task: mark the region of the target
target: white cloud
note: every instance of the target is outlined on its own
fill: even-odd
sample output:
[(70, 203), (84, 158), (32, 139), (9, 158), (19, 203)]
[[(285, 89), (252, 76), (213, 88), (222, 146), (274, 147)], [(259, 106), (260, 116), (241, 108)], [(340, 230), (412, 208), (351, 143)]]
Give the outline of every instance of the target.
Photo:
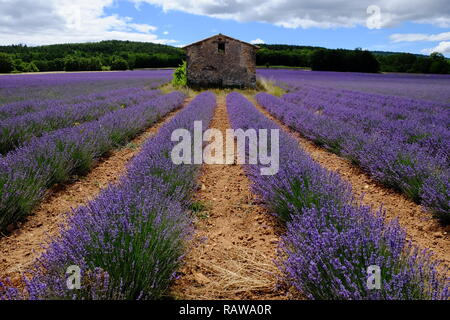
[(441, 41), (437, 46), (433, 48), (423, 49), (422, 52), (426, 54), (429, 54), (433, 52), (439, 52), (443, 54), (450, 54), (450, 41)]
[(419, 42), (440, 42), (435, 47), (422, 49), (421, 52), (425, 54), (429, 54), (433, 52), (439, 52), (443, 54), (450, 54), (450, 32), (445, 32), (437, 34), (426, 34), (422, 33), (408, 34), (392, 34), (389, 39), (394, 43)]
[(109, 39), (152, 42), (159, 43), (173, 43), (177, 41), (166, 39), (161, 39), (153, 32), (157, 30), (155, 26), (133, 23), (133, 19), (129, 17), (124, 17), (114, 14), (105, 14), (104, 10), (114, 4), (114, 0), (0, 0), (0, 44), (15, 44), (22, 43), (33, 45), (109, 40)]
[(265, 44), (265, 41), (259, 38), (256, 39), (249, 42), (252, 44)]
[(450, 0), (362, 0), (358, 1), (338, 0), (264, 0), (256, 2), (251, 0), (129, 0), (135, 3), (148, 3), (159, 6), (165, 11), (177, 10), (193, 14), (201, 15), (244, 22), (255, 21), (264, 22), (287, 28), (322, 28), (353, 27), (359, 25), (366, 26), (366, 22), (372, 16), (367, 14), (367, 8), (372, 5), (380, 7), (381, 15), (377, 21), (380, 27), (390, 27), (402, 22), (407, 21), (432, 24), (442, 27), (450, 27)]
[[(365, 26), (368, 18), (367, 9), (371, 4), (381, 8), (380, 27), (388, 27), (406, 21), (429, 23), (443, 27), (450, 26), (450, 0), (362, 0), (358, 1), (338, 0), (262, 0), (257, 2), (250, 0), (128, 0), (138, 8), (144, 3), (154, 4), (166, 11), (175, 10), (200, 15), (245, 22), (250, 21), (264, 22), (287, 28), (327, 28)], [(106, 14), (104, 9), (114, 5), (119, 0), (0, 0), (0, 44), (25, 43), (30, 45), (93, 41), (112, 39), (157, 42), (155, 43), (177, 43), (173, 40), (167, 39), (168, 31), (162, 32), (162, 38), (156, 34), (157, 26), (135, 23), (132, 18), (113, 14)], [(391, 35), (392, 42), (428, 41), (440, 41), (444, 42), (449, 40), (449, 31), (437, 35), (419, 34)]]
[(396, 42), (433, 42), (450, 40), (450, 32), (443, 32), (445, 33), (433, 34), (424, 34), (420, 33), (412, 34), (392, 34), (390, 37), (391, 41)]
[(148, 33), (153, 32), (157, 30), (157, 27), (145, 24), (129, 24), (129, 26), (130, 28), (142, 33)]

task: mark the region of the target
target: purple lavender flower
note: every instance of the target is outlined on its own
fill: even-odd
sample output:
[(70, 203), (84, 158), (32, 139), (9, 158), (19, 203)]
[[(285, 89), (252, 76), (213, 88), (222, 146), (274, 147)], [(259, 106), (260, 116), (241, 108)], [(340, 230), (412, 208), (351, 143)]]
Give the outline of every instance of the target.
[(21, 147), (0, 158), (0, 229), (4, 229), (8, 225), (20, 219), (31, 211), (36, 204), (40, 201), (47, 187), (57, 183), (67, 181), (71, 174), (84, 174), (90, 169), (96, 159), (111, 149), (128, 141), (139, 132), (182, 104), (184, 97), (183, 93), (175, 92), (170, 94), (144, 101), (125, 109), (121, 108), (105, 115), (96, 120), (74, 127), (57, 130), (32, 139)]
[[(429, 119), (424, 118), (423, 104), (414, 101), (410, 103), (403, 98), (390, 98), (358, 93), (340, 91), (327, 88), (318, 88), (303, 86), (304, 90), (297, 93), (291, 93), (280, 99), (262, 92), (256, 96), (258, 102), (272, 114), (287, 125), (318, 144), (338, 154), (345, 156), (358, 165), (375, 179), (386, 185), (402, 192), (418, 203), (425, 202), (432, 212), (442, 217), (450, 198), (444, 188), (433, 188), (434, 192), (445, 192), (438, 195), (431, 195), (430, 187), (425, 194), (425, 182), (447, 176), (449, 167), (450, 134), (441, 116), (449, 112), (441, 105), (429, 103), (426, 109), (433, 117)], [(441, 197), (440, 201), (429, 201), (430, 197), (434, 199)]]
[[(195, 179), (198, 173), (199, 166), (175, 165), (168, 155), (176, 143), (170, 141), (174, 129), (185, 128), (192, 131), (194, 121), (203, 121), (203, 129), (207, 129), (216, 105), (215, 96), (211, 93), (202, 93), (157, 132), (156, 136), (148, 140), (139, 154), (130, 163), (127, 174), (117, 184), (111, 185), (87, 205), (77, 209), (69, 216), (67, 226), (61, 230), (61, 236), (49, 243), (46, 251), (36, 262), (29, 274), (31, 278), (27, 282), (25, 295), (21, 298), (34, 299), (158, 299), (165, 293), (185, 253), (185, 243), (192, 233), (191, 221), (188, 215), (190, 204), (191, 194), (195, 189)], [(80, 290), (68, 290), (66, 283), (66, 268), (74, 264), (81, 268), (81, 282), (82, 286)]]
[[(420, 252), (407, 241), (405, 232), (396, 222), (386, 223), (382, 210), (374, 214), (369, 207), (360, 206), (352, 196), (351, 188), (336, 175), (322, 168), (301, 150), (295, 139), (280, 131), (280, 168), (278, 174), (271, 176), (261, 176), (257, 165), (245, 165), (246, 172), (252, 181), (253, 190), (262, 198), (270, 210), (282, 220), (286, 222), (287, 232), (283, 237), (279, 252), (278, 264), (284, 275), (287, 282), (312, 299), (450, 299), (449, 280), (439, 273), (439, 264), (428, 252)], [(276, 129), (280, 127), (268, 119), (240, 94), (232, 93), (227, 96), (227, 106), (233, 128)], [(370, 289), (367, 283), (369, 275), (367, 271), (369, 266), (378, 266), (381, 271), (381, 289)]]

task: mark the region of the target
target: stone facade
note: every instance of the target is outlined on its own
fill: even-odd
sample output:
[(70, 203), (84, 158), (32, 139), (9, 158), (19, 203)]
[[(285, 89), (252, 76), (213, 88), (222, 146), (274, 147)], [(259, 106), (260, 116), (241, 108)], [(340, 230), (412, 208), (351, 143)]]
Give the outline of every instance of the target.
[(254, 88), (256, 85), (256, 52), (260, 47), (220, 34), (192, 44), (184, 48), (187, 55), (187, 77), (189, 85), (195, 87), (247, 87)]

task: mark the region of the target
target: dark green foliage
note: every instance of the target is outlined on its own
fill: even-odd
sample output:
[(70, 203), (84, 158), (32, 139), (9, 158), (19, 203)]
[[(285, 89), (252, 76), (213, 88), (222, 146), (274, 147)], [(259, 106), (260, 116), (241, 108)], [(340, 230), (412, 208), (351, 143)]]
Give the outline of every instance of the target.
[[(181, 49), (164, 45), (150, 43), (112, 40), (95, 43), (66, 44), (62, 44), (34, 47), (29, 47), (25, 45), (0, 46), (0, 64), (8, 58), (12, 59), (13, 66), (2, 71), (0, 66), (0, 72), (10, 73), (15, 69), (18, 71), (26, 72), (24, 67), (15, 68), (15, 65), (19, 66), (23, 64), (29, 66), (32, 61), (39, 71), (80, 71), (123, 70), (126, 64), (126, 69), (141, 68), (154, 68), (175, 67), (179, 65), (184, 58), (184, 53)], [(14, 64), (13, 60), (17, 60), (17, 64)], [(124, 59), (126, 63), (122, 63)]]
[[(415, 64), (417, 60), (419, 64), (422, 65), (424, 61), (419, 60), (415, 55), (407, 53), (397, 53), (399, 54), (394, 54), (382, 56), (378, 56), (378, 59), (381, 65), (381, 71), (388, 72), (412, 72), (414, 64)], [(419, 67), (419, 65), (416, 66)]]
[(38, 67), (36, 66), (34, 62), (29, 62), (31, 63), (25, 62), (21, 61), (23, 60), (17, 59), (15, 60), (14, 61), (14, 68), (16, 71), (23, 72), (38, 72), (40, 71)]
[(31, 62), (40, 70), (38, 71), (49, 71), (49, 65), (50, 65), (49, 61), (43, 60), (35, 60)]
[(101, 71), (102, 69), (102, 64), (99, 58), (94, 57), (90, 58), (79, 57), (75, 56), (70, 56), (65, 59), (64, 64), (64, 70), (67, 71)]
[(354, 50), (343, 50), (345, 49), (332, 50), (318, 47), (287, 45), (272, 45), (260, 44), (261, 49), (257, 52), (257, 66), (267, 66), (310, 67), (315, 70), (332, 71), (376, 72), (380, 71), (385, 72), (431, 73), (450, 73), (450, 67), (449, 60), (445, 58), (442, 54), (434, 53), (428, 57), (420, 55), (406, 53), (384, 52), (374, 52), (364, 51), (360, 49)]
[(445, 74), (450, 73), (450, 65), (449, 63), (441, 53), (433, 52), (430, 56), (431, 63), (430, 66), (429, 73), (434, 73)]
[(377, 58), (381, 65), (381, 71), (386, 72), (398, 72), (421, 73), (446, 74), (450, 73), (450, 65), (448, 60), (440, 53), (434, 52), (429, 57), (413, 55), (414, 54), (402, 53), (379, 56)]
[(375, 73), (379, 71), (379, 64), (373, 54), (368, 51), (364, 51), (359, 49), (353, 51), (340, 49), (335, 50), (319, 49), (314, 52), (311, 56), (311, 66), (313, 70), (326, 71), (342, 71)]
[(376, 72), (379, 72), (379, 63), (369, 51), (357, 50), (343, 50), (345, 49), (332, 50), (319, 47), (298, 46), (284, 45), (260, 45), (261, 47), (257, 54), (257, 65), (262, 65), (300, 67), (310, 67), (315, 70), (332, 71)]
[(14, 67), (14, 65), (12, 57), (8, 54), (1, 52), (0, 53), (0, 73), (9, 73), (13, 71)]
[(305, 67), (310, 66), (310, 57), (313, 51), (306, 49), (302, 49), (302, 47), (294, 47), (290, 49), (286, 46), (269, 46), (265, 45), (257, 52), (257, 65), (263, 66), (262, 65), (269, 66), (271, 65), (278, 66)]
[[(120, 58), (127, 62), (127, 69), (144, 68), (156, 68), (177, 67), (185, 58), (185, 54), (182, 49), (170, 46), (151, 43), (113, 40), (94, 43), (63, 44), (33, 47), (22, 45), (0, 46), (0, 53), (7, 53), (0, 56), (0, 72), (11, 72), (15, 70), (25, 72), (38, 71), (86, 71), (109, 70), (124, 70), (125, 65)], [(265, 66), (310, 67), (315, 70), (338, 71), (371, 72), (402, 72), (425, 73), (450, 73), (450, 63), (442, 54), (434, 53), (429, 57), (415, 54), (387, 52), (372, 52), (360, 50), (346, 50), (342, 49), (332, 50), (319, 47), (287, 45), (272, 45), (260, 44), (261, 49), (257, 53), (256, 61), (258, 66)], [(14, 63), (11, 69), (10, 57)], [(29, 63), (33, 62), (36, 69)]]
[(111, 70), (125, 70), (129, 69), (129, 65), (127, 61), (124, 58), (120, 57), (114, 57), (111, 62)]
[(182, 53), (175, 55), (164, 53), (148, 54), (150, 53), (137, 53), (133, 55), (135, 60), (134, 63), (134, 68), (157, 68), (174, 67), (180, 64), (183, 56)]

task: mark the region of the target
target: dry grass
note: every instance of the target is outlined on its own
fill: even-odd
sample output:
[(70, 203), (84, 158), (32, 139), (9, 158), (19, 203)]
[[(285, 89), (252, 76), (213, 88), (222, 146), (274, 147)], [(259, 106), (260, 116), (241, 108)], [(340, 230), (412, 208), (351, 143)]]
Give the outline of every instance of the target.
[[(194, 249), (191, 253), (189, 259), (189, 263), (196, 266), (197, 272), (192, 275), (194, 286), (184, 286), (181, 296), (180, 289), (176, 290), (180, 294), (177, 298), (184, 299), (257, 299), (259, 295), (266, 298), (268, 294), (275, 292), (274, 283), (276, 283), (279, 272), (272, 260), (258, 250), (240, 246), (232, 245), (227, 250), (209, 249), (207, 254), (202, 247)], [(263, 293), (267, 295), (260, 295)]]
[(286, 90), (285, 90), (280, 87), (276, 86), (275, 81), (271, 80), (261, 77), (259, 77), (257, 81), (257, 88), (261, 91), (266, 92), (269, 94), (279, 97), (287, 93)]
[[(199, 190), (195, 198), (196, 234), (194, 239), (190, 244), (191, 249), (184, 260), (185, 263), (180, 270), (180, 276), (171, 288), (170, 296), (179, 299), (209, 300), (238, 299), (258, 300), (265, 299), (287, 299), (286, 292), (279, 285), (279, 272), (274, 262), (279, 237), (275, 230), (275, 222), (264, 209), (253, 203), (254, 197), (250, 190), (250, 183), (240, 166), (224, 166), (204, 166), (199, 180), (205, 187)], [(210, 126), (225, 132), (230, 126), (226, 107), (225, 96), (233, 91), (252, 96), (260, 90), (219, 89), (209, 89), (217, 95), (218, 107)], [(196, 91), (186, 89), (187, 95)], [(270, 89), (270, 83), (266, 82), (266, 89)], [(167, 85), (165, 89), (176, 89)]]
[(186, 86), (174, 86), (171, 82), (163, 85), (159, 88), (163, 94), (167, 94), (176, 91), (181, 91), (189, 97), (192, 98), (202, 92), (207, 91), (215, 92), (214, 93), (219, 96), (228, 94), (232, 92), (238, 92), (246, 96), (253, 96), (260, 92), (266, 92), (275, 96), (279, 97), (288, 92), (285, 91), (285, 90), (275, 85), (274, 81), (261, 77), (257, 78), (257, 84), (256, 89), (249, 89), (227, 88), (213, 88), (197, 90)]
[(184, 93), (187, 97), (192, 98), (193, 98), (201, 92), (199, 91), (197, 91), (188, 87), (182, 86), (174, 86), (171, 81), (168, 83), (163, 85), (159, 87), (160, 91), (164, 94), (167, 94), (175, 91), (179, 91)]

